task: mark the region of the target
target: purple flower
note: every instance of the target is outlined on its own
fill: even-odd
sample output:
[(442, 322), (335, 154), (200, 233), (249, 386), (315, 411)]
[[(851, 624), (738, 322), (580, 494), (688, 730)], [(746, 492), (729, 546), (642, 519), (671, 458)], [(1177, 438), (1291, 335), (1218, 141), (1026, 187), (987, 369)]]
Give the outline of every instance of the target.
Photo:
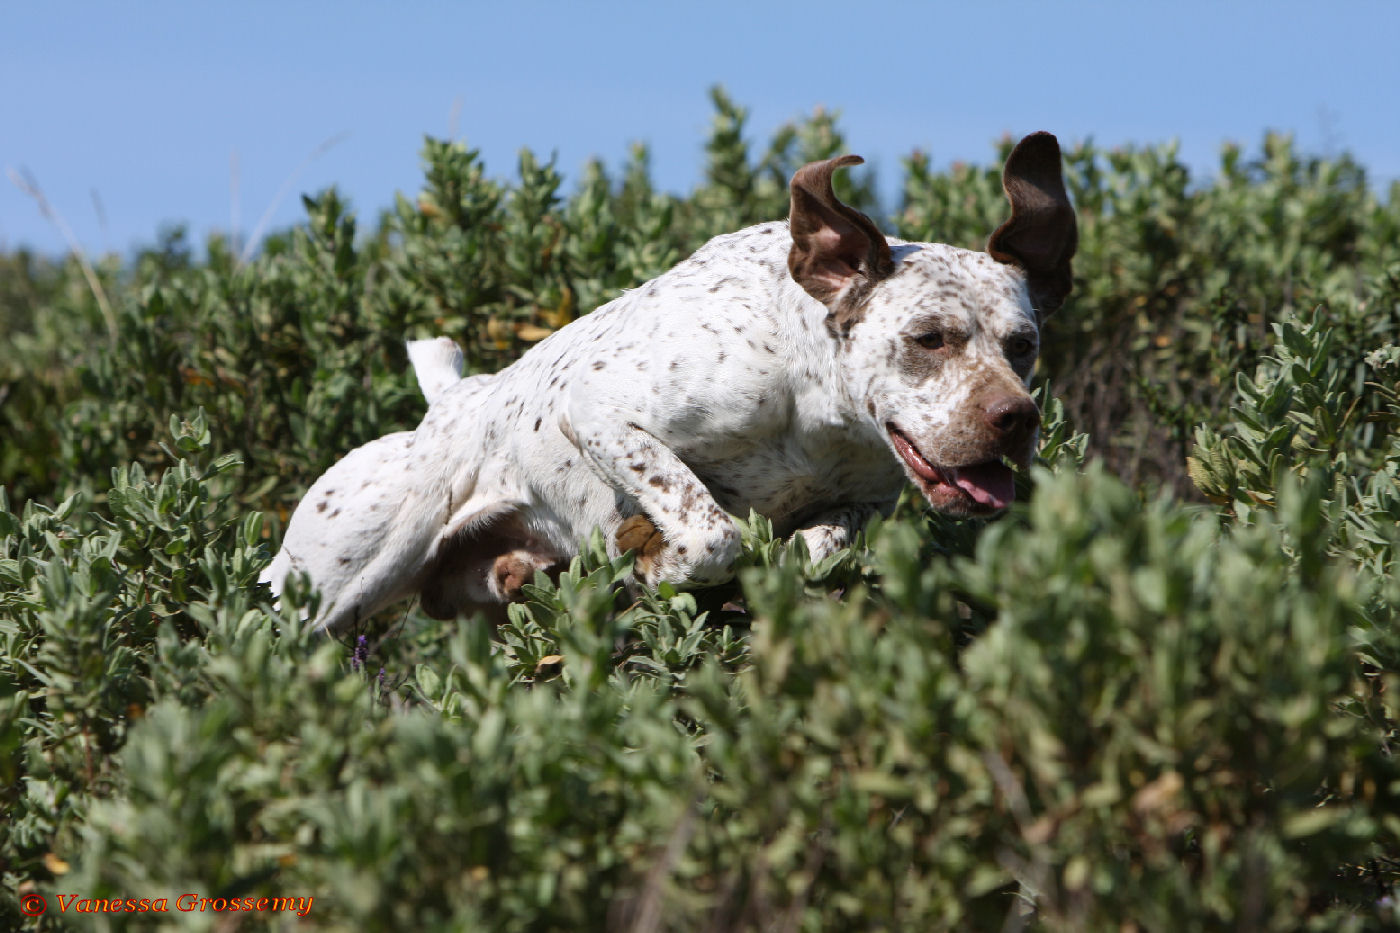
[(368, 655), (367, 637), (361, 634), (357, 639), (355, 647), (353, 651), (351, 660), (352, 666), (352, 671), (358, 672), (364, 665)]

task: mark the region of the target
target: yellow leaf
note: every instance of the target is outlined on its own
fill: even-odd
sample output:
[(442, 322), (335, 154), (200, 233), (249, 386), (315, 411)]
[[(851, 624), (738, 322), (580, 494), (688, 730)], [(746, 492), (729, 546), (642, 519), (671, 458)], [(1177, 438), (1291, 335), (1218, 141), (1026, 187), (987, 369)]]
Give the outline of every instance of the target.
[(522, 340), (529, 342), (535, 342), (543, 339), (553, 333), (551, 329), (542, 327), (528, 323), (521, 323), (516, 325), (515, 331), (517, 336)]
[(1132, 807), (1137, 813), (1142, 814), (1157, 811), (1171, 804), (1184, 786), (1184, 780), (1177, 771), (1168, 771), (1139, 789), (1132, 798)]
[(1091, 867), (1089, 860), (1084, 855), (1074, 855), (1067, 863), (1063, 876), (1065, 888), (1071, 891), (1076, 891), (1084, 887), (1089, 879)]
[(544, 315), (548, 324), (555, 329), (559, 329), (565, 326), (574, 319), (574, 296), (571, 288), (564, 286), (560, 300), (553, 312)]
[(1282, 824), (1282, 832), (1286, 839), (1314, 835), (1327, 829), (1347, 815), (1343, 807), (1318, 807), (1312, 809), (1291, 813), (1284, 818)]
[(52, 873), (56, 875), (61, 875), (67, 873), (70, 869), (69, 864), (50, 851), (43, 858), (43, 862), (46, 868)]
[(493, 316), (488, 319), (485, 329), (488, 339), (492, 341), (496, 349), (506, 349), (510, 348), (511, 327)]

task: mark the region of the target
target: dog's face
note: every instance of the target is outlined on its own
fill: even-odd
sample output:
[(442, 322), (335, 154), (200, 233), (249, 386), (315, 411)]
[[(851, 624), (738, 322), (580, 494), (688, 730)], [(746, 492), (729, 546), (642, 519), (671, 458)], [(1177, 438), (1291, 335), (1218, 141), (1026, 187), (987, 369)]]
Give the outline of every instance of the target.
[(987, 514), (1006, 507), (1013, 498), (1013, 474), (1003, 459), (1025, 469), (1034, 453), (1040, 415), (1026, 388), (1038, 351), (1038, 327), (1021, 273), (982, 254), (937, 244), (896, 247), (896, 269), (868, 298), (865, 313), (844, 339), (842, 356), (845, 381), (910, 478), (934, 507), (953, 515)]
[(1028, 467), (1038, 436), (1039, 412), (1026, 390), (1039, 347), (1039, 321), (1059, 306), (1070, 286), (1070, 264), (1077, 238), (1073, 212), (1062, 184), (1058, 144), (1046, 133), (1024, 139), (1008, 160), (1003, 179), (1012, 207), (1012, 218), (992, 235), (987, 254), (936, 244), (889, 244), (866, 216), (836, 200), (830, 189), (831, 171), (856, 160), (851, 157), (806, 166), (793, 180), (792, 247), (788, 264), (795, 280), (830, 309), (829, 325), (840, 346), (845, 386), (931, 506), (954, 516), (989, 514), (1009, 506), (1014, 494), (1012, 465)]

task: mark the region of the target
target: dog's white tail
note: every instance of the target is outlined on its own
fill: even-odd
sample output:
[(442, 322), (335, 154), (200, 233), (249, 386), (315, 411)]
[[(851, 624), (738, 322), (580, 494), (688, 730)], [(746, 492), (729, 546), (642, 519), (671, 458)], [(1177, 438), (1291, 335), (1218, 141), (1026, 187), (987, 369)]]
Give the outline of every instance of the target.
[(421, 389), (430, 407), (450, 388), (461, 380), (464, 357), (460, 347), (448, 337), (411, 341), (407, 343), (407, 351)]

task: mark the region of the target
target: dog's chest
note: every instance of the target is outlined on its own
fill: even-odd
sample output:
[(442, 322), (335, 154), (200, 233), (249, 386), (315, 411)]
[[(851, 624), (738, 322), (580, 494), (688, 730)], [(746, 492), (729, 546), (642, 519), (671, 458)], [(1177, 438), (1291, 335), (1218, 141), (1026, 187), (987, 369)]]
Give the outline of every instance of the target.
[(796, 520), (844, 503), (889, 501), (896, 497), (905, 482), (902, 473), (882, 445), (851, 430), (834, 427), (825, 429), (787, 432), (768, 436), (763, 443), (728, 448), (710, 445), (681, 450), (679, 454), (725, 510), (743, 516), (751, 509), (770, 518), (779, 534), (790, 531)]

